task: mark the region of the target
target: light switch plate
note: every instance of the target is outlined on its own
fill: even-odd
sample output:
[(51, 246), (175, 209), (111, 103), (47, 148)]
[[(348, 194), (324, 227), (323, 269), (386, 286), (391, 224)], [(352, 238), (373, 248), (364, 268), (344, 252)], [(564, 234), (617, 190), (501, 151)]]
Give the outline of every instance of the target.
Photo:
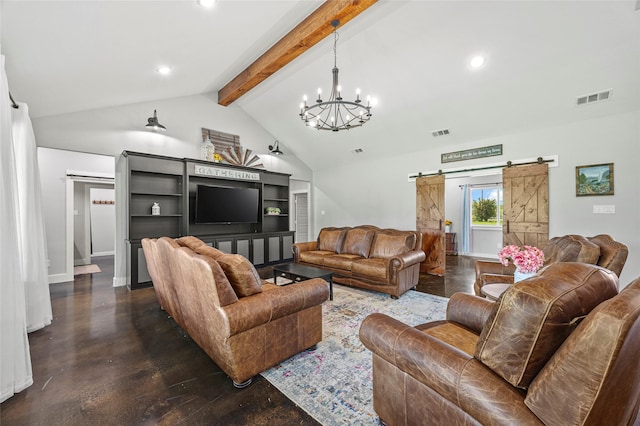
[(593, 213), (596, 214), (615, 214), (615, 205), (593, 205)]

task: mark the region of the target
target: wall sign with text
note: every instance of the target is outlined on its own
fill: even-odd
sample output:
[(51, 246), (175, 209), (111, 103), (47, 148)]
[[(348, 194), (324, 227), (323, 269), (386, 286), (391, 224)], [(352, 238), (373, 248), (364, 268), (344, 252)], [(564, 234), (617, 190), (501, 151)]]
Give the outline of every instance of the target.
[(446, 153), (441, 154), (441, 163), (445, 163), (452, 162), (461, 161), (479, 158), (495, 156), (502, 155), (502, 144), (490, 146)]

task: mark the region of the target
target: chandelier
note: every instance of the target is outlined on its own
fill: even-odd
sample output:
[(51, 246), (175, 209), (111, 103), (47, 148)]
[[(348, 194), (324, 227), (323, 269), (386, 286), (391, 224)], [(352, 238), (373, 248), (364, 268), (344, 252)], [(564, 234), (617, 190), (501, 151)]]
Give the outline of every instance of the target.
[(318, 88), (318, 97), (315, 104), (308, 106), (306, 94), (303, 97), (303, 101), (300, 105), (300, 117), (306, 126), (321, 130), (330, 130), (336, 132), (342, 130), (348, 130), (354, 127), (359, 127), (368, 122), (371, 117), (371, 109), (376, 103), (375, 99), (367, 97), (365, 106), (360, 98), (360, 90), (356, 89), (356, 99), (353, 101), (347, 101), (342, 98), (341, 93), (341, 87), (338, 81), (338, 75), (336, 47), (339, 36), (336, 30), (339, 24), (338, 19), (330, 22), (334, 29), (334, 44), (333, 49), (334, 53), (333, 82), (330, 95), (328, 100), (323, 100), (321, 96), (322, 91)]

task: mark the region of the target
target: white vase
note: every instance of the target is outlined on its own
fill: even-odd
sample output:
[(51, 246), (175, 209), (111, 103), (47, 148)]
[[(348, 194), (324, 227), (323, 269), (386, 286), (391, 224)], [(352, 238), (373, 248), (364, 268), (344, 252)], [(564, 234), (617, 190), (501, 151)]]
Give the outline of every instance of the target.
[(514, 283), (527, 279), (535, 275), (535, 272), (524, 273), (517, 270), (514, 273)]

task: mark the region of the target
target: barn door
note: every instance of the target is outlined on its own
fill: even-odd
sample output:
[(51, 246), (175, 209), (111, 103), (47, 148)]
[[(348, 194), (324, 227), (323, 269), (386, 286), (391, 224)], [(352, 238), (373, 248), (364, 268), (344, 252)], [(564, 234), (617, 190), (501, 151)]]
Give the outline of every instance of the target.
[(445, 252), (444, 224), (445, 220), (444, 214), (445, 210), (444, 193), (444, 175), (420, 177), (416, 178), (416, 229), (423, 234), (422, 247), (427, 256), (426, 260), (421, 264), (420, 271), (431, 274), (444, 276), (445, 272), (445, 263), (446, 259)]
[(549, 237), (548, 190), (548, 164), (540, 164), (508, 167), (503, 169), (503, 189), (504, 203), (503, 244), (528, 245), (542, 247)]

